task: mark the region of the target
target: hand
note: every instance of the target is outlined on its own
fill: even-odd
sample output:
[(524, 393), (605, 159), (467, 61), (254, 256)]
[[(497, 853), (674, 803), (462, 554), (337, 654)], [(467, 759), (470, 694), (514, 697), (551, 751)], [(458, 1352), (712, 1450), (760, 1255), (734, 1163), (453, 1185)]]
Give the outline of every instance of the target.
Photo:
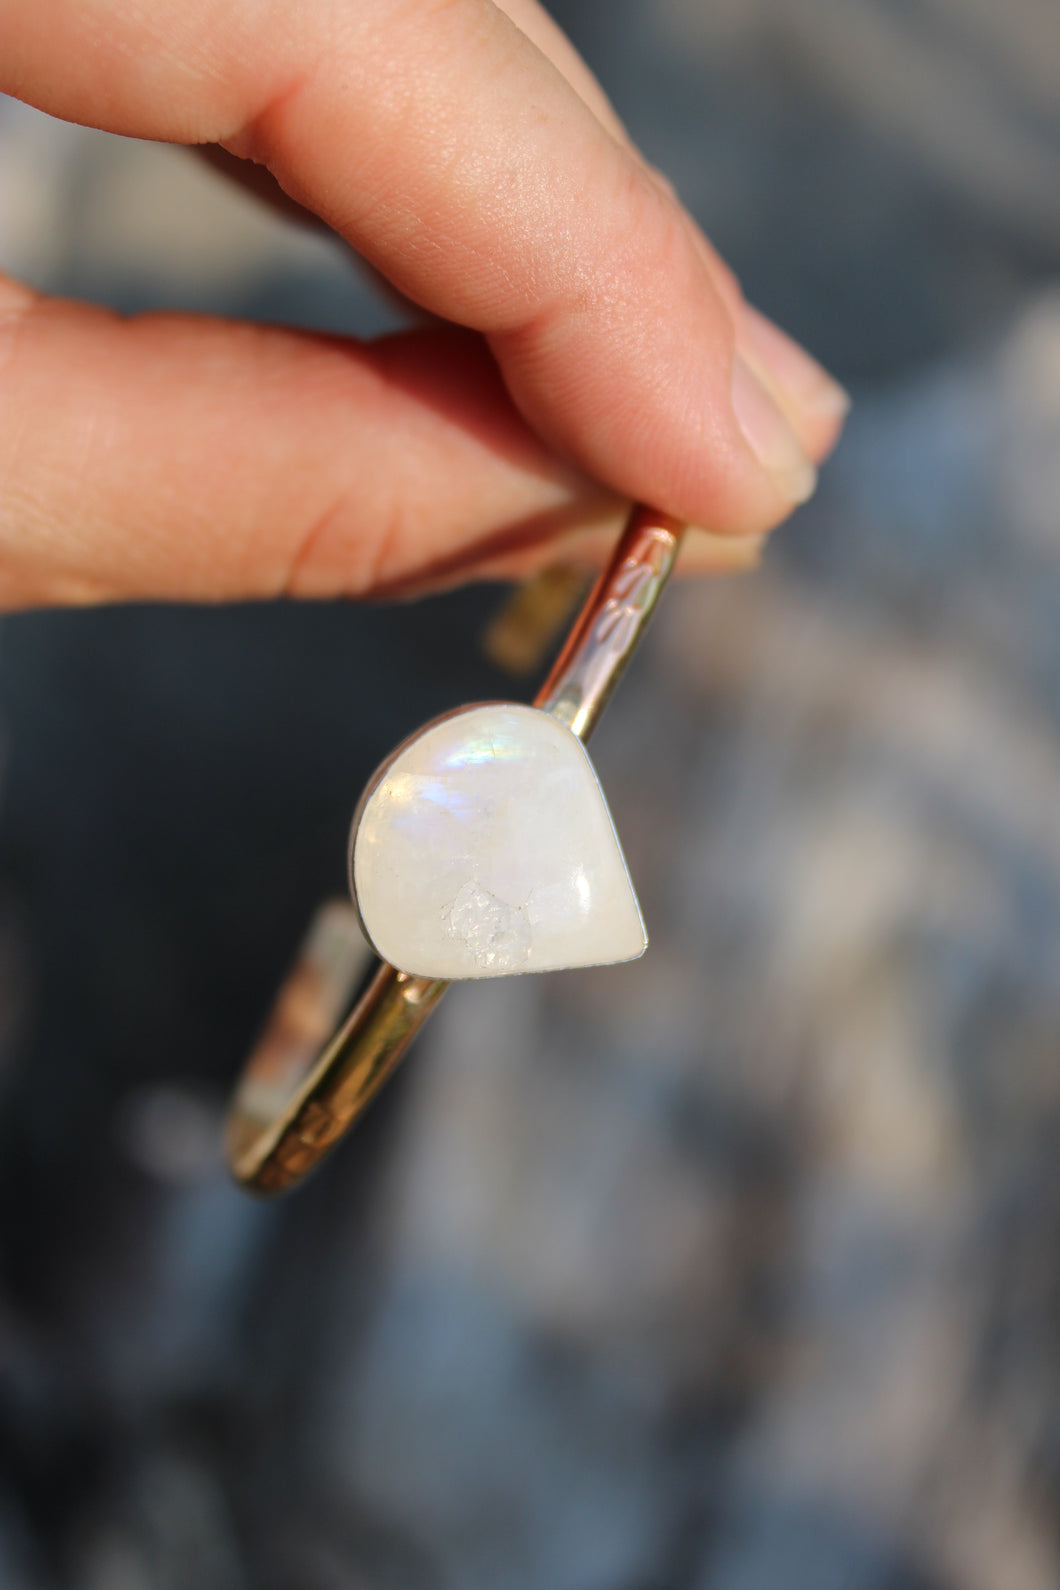
[(262, 163), (285, 194), (336, 230), (403, 294), (441, 321), (369, 343), (181, 315), (119, 316), (45, 297), (0, 276), (0, 606), (150, 597), (193, 599), (381, 592), (470, 575), (518, 573), (558, 557), (594, 557), (616, 531), (626, 498), (642, 499), (712, 533), (697, 539), (703, 566), (752, 561), (761, 536), (813, 490), (815, 464), (834, 443), (845, 407), (843, 394), (803, 352), (742, 302), (736, 282), (671, 192), (635, 151), (591, 74), (535, 0), (90, 0), (8, 0), (0, 9), (0, 89), (66, 119), (145, 139), (218, 145), (232, 157)]

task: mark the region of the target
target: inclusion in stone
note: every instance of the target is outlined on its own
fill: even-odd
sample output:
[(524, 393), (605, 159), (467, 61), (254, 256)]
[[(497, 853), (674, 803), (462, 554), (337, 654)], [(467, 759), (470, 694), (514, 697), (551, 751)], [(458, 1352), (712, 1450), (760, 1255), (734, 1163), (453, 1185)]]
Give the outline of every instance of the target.
[(642, 917), (600, 785), (584, 747), (567, 727), (541, 710), (521, 705), (496, 703), (466, 708), (433, 722), (404, 744), (372, 779), (355, 818), (350, 847), (350, 885), (365, 931), (380, 955), (401, 970), (430, 978), (469, 979), (622, 962), (640, 957), (647, 943)]

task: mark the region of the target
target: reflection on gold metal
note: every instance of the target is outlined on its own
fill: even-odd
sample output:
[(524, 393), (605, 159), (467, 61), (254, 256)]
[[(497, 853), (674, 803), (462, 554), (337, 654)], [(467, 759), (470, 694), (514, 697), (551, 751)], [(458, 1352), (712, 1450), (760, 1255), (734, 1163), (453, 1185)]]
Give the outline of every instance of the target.
[[(290, 1188), (315, 1166), (367, 1107), (447, 988), (447, 982), (411, 976), (381, 962), (345, 1020), (334, 1030), (374, 958), (363, 938), (352, 906), (331, 902), (320, 910), (234, 1096), (227, 1136), (227, 1153), (234, 1176), (250, 1190), (270, 1194)], [(683, 528), (667, 516), (639, 507), (633, 513), (610, 564), (597, 582), (535, 704), (565, 722), (584, 742), (595, 727), (644, 630), (673, 567)]]
[(525, 677), (536, 671), (586, 592), (589, 580), (583, 572), (568, 567), (553, 566), (528, 579), (514, 590), (488, 625), (482, 637), (482, 650), (489, 662), (514, 677)]

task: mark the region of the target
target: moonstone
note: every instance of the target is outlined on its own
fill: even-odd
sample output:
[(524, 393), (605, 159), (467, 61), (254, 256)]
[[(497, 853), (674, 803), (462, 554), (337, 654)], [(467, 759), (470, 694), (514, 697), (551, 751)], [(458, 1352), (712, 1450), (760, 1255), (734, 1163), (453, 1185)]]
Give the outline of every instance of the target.
[(403, 971), (438, 979), (470, 979), (620, 962), (638, 958), (648, 945), (643, 921), (603, 793), (583, 745), (567, 727), (540, 709), (498, 702), (466, 708), (434, 722), (405, 743), (377, 773), (363, 798), (351, 837), (351, 887), (366, 933), (381, 956)]

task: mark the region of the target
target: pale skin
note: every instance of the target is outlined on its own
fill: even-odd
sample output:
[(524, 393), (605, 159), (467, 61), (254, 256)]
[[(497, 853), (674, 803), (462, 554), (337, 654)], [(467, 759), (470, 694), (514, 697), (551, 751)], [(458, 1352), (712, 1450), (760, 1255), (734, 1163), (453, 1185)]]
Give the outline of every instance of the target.
[(685, 561), (705, 571), (752, 565), (765, 535), (807, 496), (843, 422), (845, 396), (810, 357), (744, 302), (735, 279), (661, 178), (638, 155), (587, 67), (535, 0), (0, 0), (0, 89), (61, 118), (145, 139), (221, 147), (226, 163), (256, 162), (285, 196), (329, 225), (425, 315), (414, 329), (369, 343), (175, 314), (124, 319), (93, 307), (48, 298), (0, 275), (0, 607), (154, 598), (187, 600), (388, 594), (483, 575), (518, 575), (557, 559), (592, 560), (612, 541), (629, 499), (643, 500), (695, 526)]

